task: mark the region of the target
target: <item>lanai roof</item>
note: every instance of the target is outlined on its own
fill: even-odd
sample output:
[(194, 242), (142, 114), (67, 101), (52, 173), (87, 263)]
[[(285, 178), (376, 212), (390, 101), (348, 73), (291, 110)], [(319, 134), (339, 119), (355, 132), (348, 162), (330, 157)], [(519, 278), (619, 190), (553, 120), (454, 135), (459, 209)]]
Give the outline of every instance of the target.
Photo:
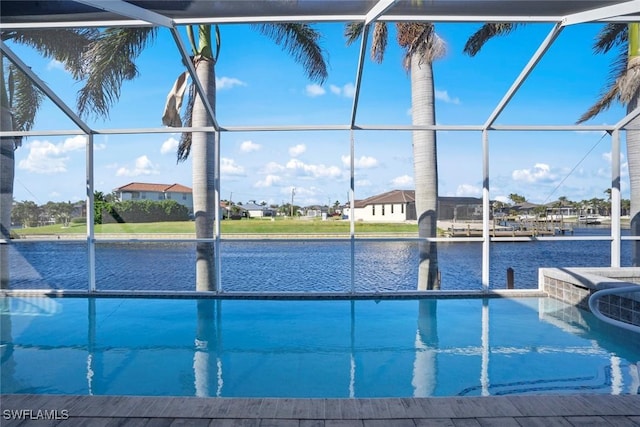
[[(259, 124), (243, 126), (220, 126), (210, 105), (206, 106), (213, 124), (212, 129), (225, 131), (391, 129), (434, 129), (439, 130), (462, 129), (482, 130), (504, 128), (495, 125), (496, 120), (541, 58), (550, 47), (564, 27), (587, 22), (640, 22), (640, 1), (600, 0), (545, 1), (527, 0), (434, 0), (424, 1), (402, 0), (329, 0), (276, 1), (270, 0), (243, 1), (231, 0), (182, 0), (168, 1), (146, 0), (53, 0), (47, 1), (25, 0), (4, 0), (0, 3), (1, 31), (34, 28), (132, 26), (156, 26), (170, 30), (183, 59), (190, 66), (189, 55), (178, 31), (179, 26), (190, 24), (288, 22), (340, 22), (361, 21), (368, 26), (376, 21), (481, 22), (551, 22), (555, 26), (487, 119), (483, 125), (427, 126), (370, 125), (356, 122), (363, 68), (368, 46), (362, 42), (357, 63), (353, 106), (344, 123), (334, 125), (264, 126)], [(4, 42), (0, 42), (0, 50), (45, 92), (86, 135), (109, 131), (92, 129), (41, 80), (31, 70)], [(635, 111), (615, 125), (608, 126), (606, 130), (623, 129), (639, 112)], [(29, 132), (1, 132), (7, 136), (44, 134), (33, 131)], [(189, 67), (191, 77), (195, 77), (195, 68)], [(197, 83), (197, 89), (202, 95), (203, 87)], [(166, 128), (157, 128), (156, 132), (167, 132)], [(559, 130), (571, 130), (569, 125)], [(127, 130), (132, 134), (140, 130)]]

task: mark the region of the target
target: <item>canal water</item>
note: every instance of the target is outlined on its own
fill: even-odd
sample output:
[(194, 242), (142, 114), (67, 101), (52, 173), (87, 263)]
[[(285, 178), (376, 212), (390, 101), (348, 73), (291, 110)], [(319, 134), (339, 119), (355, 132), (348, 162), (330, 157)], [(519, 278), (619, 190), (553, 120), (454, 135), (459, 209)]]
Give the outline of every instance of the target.
[[(353, 286), (356, 292), (379, 292), (415, 290), (417, 286), (418, 248), (416, 242), (356, 240), (352, 258), (350, 241), (222, 241), (220, 251), (223, 290), (229, 292), (350, 292)], [(96, 281), (98, 290), (172, 290), (189, 291), (195, 289), (195, 244), (180, 242), (97, 243), (96, 248)], [(550, 241), (492, 242), (490, 249), (490, 288), (505, 289), (507, 268), (514, 269), (515, 287), (521, 289), (537, 288), (539, 267), (610, 267), (610, 241), (557, 240)], [(87, 246), (85, 242), (41, 242), (17, 241), (10, 249), (11, 288), (32, 289), (88, 289)], [(481, 288), (482, 243), (453, 240), (438, 244), (438, 260), (443, 290), (476, 290)], [(589, 227), (575, 230), (574, 235), (596, 236), (610, 234), (609, 229)], [(623, 240), (621, 265), (627, 267), (631, 264), (630, 242)]]

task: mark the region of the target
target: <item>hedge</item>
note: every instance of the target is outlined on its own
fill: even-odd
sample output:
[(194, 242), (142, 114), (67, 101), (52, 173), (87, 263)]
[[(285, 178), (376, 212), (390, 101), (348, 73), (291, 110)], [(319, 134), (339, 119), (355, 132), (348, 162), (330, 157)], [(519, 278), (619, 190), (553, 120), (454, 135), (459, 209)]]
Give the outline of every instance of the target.
[(153, 201), (148, 200), (140, 201), (129, 201), (109, 203), (105, 203), (101, 206), (100, 219), (96, 214), (96, 223), (135, 223), (152, 222), (175, 221), (185, 221), (189, 220), (189, 209), (173, 200)]

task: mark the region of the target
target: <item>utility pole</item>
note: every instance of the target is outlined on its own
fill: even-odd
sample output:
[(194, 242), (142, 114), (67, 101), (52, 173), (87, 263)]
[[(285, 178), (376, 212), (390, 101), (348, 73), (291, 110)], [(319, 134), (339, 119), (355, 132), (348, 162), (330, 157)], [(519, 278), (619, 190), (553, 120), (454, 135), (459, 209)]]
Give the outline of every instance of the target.
[(292, 188), (291, 199), (290, 214), (293, 219), (294, 210), (293, 203), (294, 203), (295, 187)]

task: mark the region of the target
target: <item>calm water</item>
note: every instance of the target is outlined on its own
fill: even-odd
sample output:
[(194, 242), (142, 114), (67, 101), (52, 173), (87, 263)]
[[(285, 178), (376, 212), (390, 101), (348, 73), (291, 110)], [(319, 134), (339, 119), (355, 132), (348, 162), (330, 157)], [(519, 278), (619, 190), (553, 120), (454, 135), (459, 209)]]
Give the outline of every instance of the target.
[(1, 393), (155, 395), (246, 397), (386, 397), (574, 393), (638, 394), (639, 388), (640, 336), (601, 325), (589, 314), (550, 299), (488, 299), (315, 301), (154, 299), (6, 298), (2, 302)]
[[(272, 291), (281, 292), (304, 291), (310, 292), (325, 291), (347, 292), (351, 290), (351, 242), (323, 242), (311, 241), (263, 242), (226, 241), (221, 243), (221, 265), (223, 289), (227, 291)], [(96, 250), (97, 288), (108, 290), (195, 290), (195, 244), (188, 243), (99, 243)], [(610, 265), (610, 243), (606, 241), (539, 241), (535, 242), (491, 243), (490, 287), (505, 288), (507, 268), (514, 268), (516, 288), (536, 288), (538, 267), (606, 267)], [(21, 241), (12, 246), (11, 263), (12, 288), (88, 289), (87, 248), (85, 242), (33, 242)], [(410, 242), (378, 242), (360, 241), (355, 244), (355, 254), (353, 266), (355, 291), (392, 291), (417, 289), (417, 244)], [(453, 241), (437, 245), (443, 289), (481, 289), (481, 243), (464, 243)], [(577, 229), (575, 234), (606, 235), (610, 230), (600, 228)], [(622, 242), (622, 266), (630, 266), (630, 243)]]

